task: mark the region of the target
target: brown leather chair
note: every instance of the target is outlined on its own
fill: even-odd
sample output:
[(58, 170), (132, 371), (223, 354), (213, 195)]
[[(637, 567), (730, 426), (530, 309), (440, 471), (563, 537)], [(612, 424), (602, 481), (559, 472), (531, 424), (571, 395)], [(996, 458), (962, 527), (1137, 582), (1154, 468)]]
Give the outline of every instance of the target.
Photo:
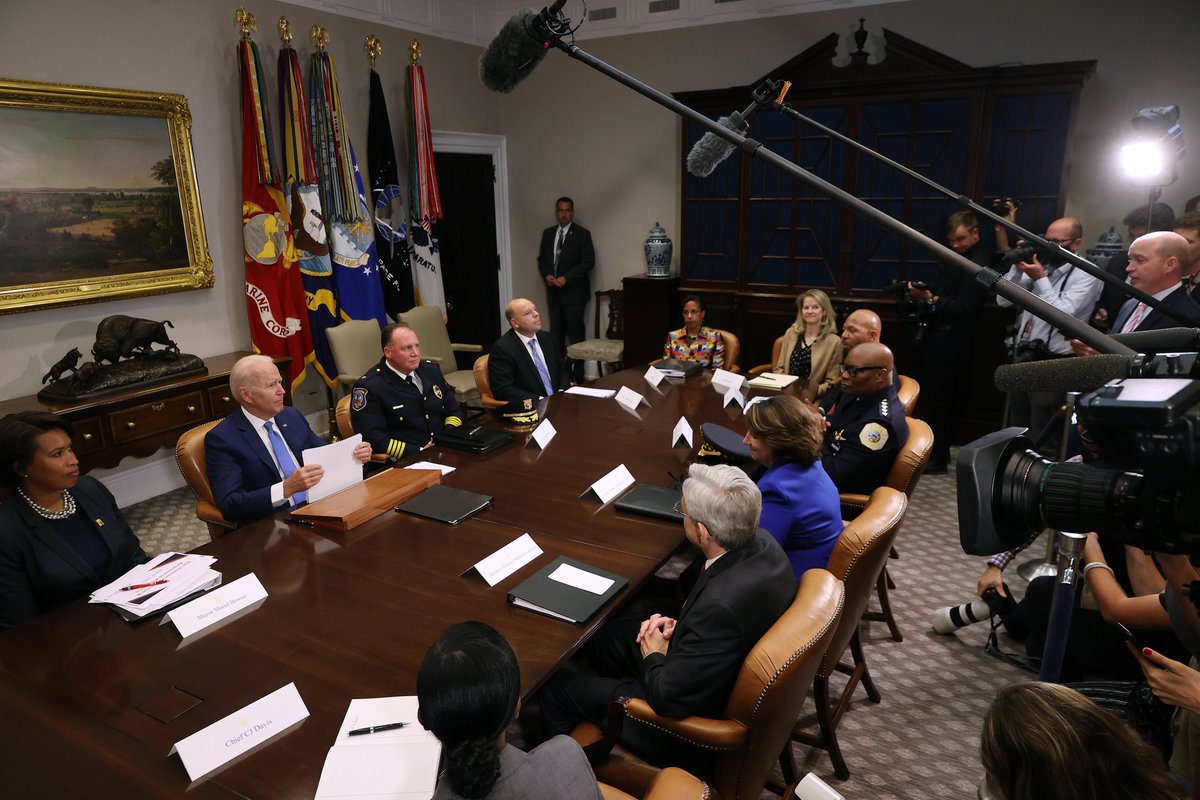
[(747, 374), (750, 376), (755, 376), (772, 370), (779, 359), (782, 347), (784, 337), (780, 336), (775, 341), (772, 348), (772, 354), (770, 363), (763, 364), (750, 368)]
[(216, 506), (211, 487), (206, 471), (204, 440), (207, 433), (221, 421), (206, 422), (183, 433), (178, 440), (176, 448), (176, 461), (181, 472), (196, 499), (196, 515), (208, 528), (210, 539), (214, 540), (236, 528), (237, 524), (227, 521)]
[[(670, 766), (655, 775), (642, 800), (710, 800), (710, 790), (705, 783), (684, 770)], [(635, 797), (605, 783), (598, 783), (603, 800), (636, 800)]]
[[(903, 493), (889, 487), (881, 487), (872, 493), (861, 515), (847, 523), (832, 552), (827, 569), (845, 584), (845, 606), (835, 634), (819, 666), (813, 685), (813, 694), (819, 729), (815, 734), (796, 727), (792, 735), (796, 740), (829, 751), (837, 777), (845, 780), (850, 774), (836, 738), (836, 727), (861, 681), (871, 701), (878, 703), (881, 698), (870, 677), (859, 638), (859, 626), (873, 589), (887, 560), (890, 548), (905, 514), (907, 499)], [(842, 693), (832, 701), (829, 695), (829, 679), (836, 670), (849, 676)], [(847, 665), (840, 660), (849, 646), (853, 662)]]
[(713, 330), (721, 334), (725, 346), (724, 361), (724, 369), (733, 372), (740, 372), (740, 368), (737, 365), (737, 360), (740, 353), (740, 341), (738, 337), (730, 331), (714, 328)]
[(503, 407), (507, 403), (494, 397), (490, 387), (490, 377), (488, 371), (489, 355), (485, 354), (475, 360), (473, 370), (475, 381), (480, 394), (482, 403), (484, 408), (494, 408)]
[[(712, 754), (709, 781), (716, 797), (758, 799), (777, 760), (791, 765), (791, 747), (789, 737), (820, 660), (837, 626), (844, 602), (842, 584), (825, 570), (811, 569), (803, 575), (793, 603), (747, 655), (726, 707), (725, 719), (694, 718), (670, 719), (658, 716), (644, 699), (622, 698), (612, 704), (607, 731), (589, 723), (580, 724), (571, 734), (589, 753), (599, 779), (635, 795), (642, 796), (659, 769), (616, 745), (622, 725), (645, 723)], [(795, 779), (794, 769), (784, 780), (791, 782)]]
[(898, 377), (899, 386), (897, 392), (898, 398), (904, 407), (906, 415), (909, 419), (913, 418), (912, 413), (920, 394), (920, 385), (916, 380), (908, 376), (900, 375)]

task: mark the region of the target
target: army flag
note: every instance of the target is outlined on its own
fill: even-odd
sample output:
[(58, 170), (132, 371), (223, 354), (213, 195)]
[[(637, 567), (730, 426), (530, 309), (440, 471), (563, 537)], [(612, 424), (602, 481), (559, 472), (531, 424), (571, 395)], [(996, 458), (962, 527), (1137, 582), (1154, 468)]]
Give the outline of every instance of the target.
[(375, 319), (381, 326), (387, 324), (380, 282), (375, 244), (373, 218), (369, 212), (363, 190), (363, 184), (351, 145), (341, 104), (333, 61), (328, 52), (318, 51), (311, 56), (309, 79), (310, 128), (321, 193), (322, 208), (326, 218), (341, 319)]
[(308, 127), (308, 116), (300, 67), (296, 51), (290, 47), (283, 47), (278, 58), (279, 98), (282, 141), (283, 191), (287, 201), (296, 257), (301, 275), (313, 348), (313, 366), (330, 388), (336, 387), (337, 370), (327, 336), (327, 328), (338, 325), (337, 303), (326, 228), (316, 181), (317, 177)]
[(368, 166), (372, 191), (377, 257), (386, 310), (390, 317), (407, 310), (415, 305), (412, 276), (408, 258), (407, 226), (403, 208), (402, 191), (398, 183), (398, 170), (385, 97), (378, 72), (371, 68), (368, 139)]
[(250, 40), (241, 40), (237, 49), (241, 96), (243, 191), (242, 216), (247, 304), (251, 340), (255, 351), (273, 357), (290, 356), (289, 382), (293, 390), (302, 382), (312, 345), (305, 319), (306, 313), (301, 277), (295, 263), (292, 237), (273, 153), (264, 79), (257, 47)]
[(439, 306), (444, 320), (447, 316), (438, 245), (434, 225), (442, 216), (438, 190), (423, 68), (412, 64), (408, 69), (409, 97), (408, 119), (409, 123), (411, 208), (413, 224), (410, 228), (410, 237), (416, 301), (419, 305)]

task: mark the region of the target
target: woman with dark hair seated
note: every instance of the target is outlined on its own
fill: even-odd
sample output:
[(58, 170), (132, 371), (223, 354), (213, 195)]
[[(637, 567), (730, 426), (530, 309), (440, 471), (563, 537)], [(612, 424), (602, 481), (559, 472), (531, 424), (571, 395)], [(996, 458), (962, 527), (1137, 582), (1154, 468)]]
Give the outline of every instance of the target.
[(986, 773), (979, 797), (1000, 800), (1040, 800), (1051, 796), (1059, 800), (1178, 800), (1186, 795), (1165, 773), (1159, 753), (1118, 716), (1105, 710), (1073, 689), (1061, 685), (1038, 682), (1022, 682), (1000, 689), (985, 717), (981, 738), (981, 760)]
[(148, 559), (108, 490), (96, 479), (79, 474), (78, 461), (72, 449), (73, 426), (64, 418), (45, 412), (19, 412), (0, 419), (0, 481), (9, 491), (0, 508), (0, 629), (10, 628), (55, 607), (87, 595)]
[(839, 369), (842, 359), (843, 347), (831, 301), (826, 293), (813, 288), (796, 299), (797, 316), (793, 324), (785, 331), (778, 361), (773, 366), (774, 373), (795, 375), (800, 378), (804, 398), (816, 402), (841, 378)]
[(566, 798), (602, 798), (596, 778), (580, 746), (568, 736), (556, 736), (528, 753), (506, 744), (506, 731), (520, 710), (520, 675), (516, 658), (508, 642), (490, 625), (472, 621), (450, 626), (426, 654), (417, 676), (418, 718), (444, 745), (446, 770), (440, 776), (433, 800), (475, 799), (506, 800)]
[(690, 294), (683, 298), (682, 311), (684, 326), (668, 333), (663, 352), (663, 358), (672, 358), (683, 361), (698, 361), (706, 367), (719, 368), (724, 367), (725, 346), (721, 333), (705, 326), (706, 309), (702, 299), (698, 295)]
[(754, 461), (767, 469), (756, 481), (763, 497), (760, 526), (772, 534), (787, 553), (797, 579), (809, 568), (824, 568), (843, 528), (839, 492), (821, 464), (825, 420), (813, 407), (790, 395), (778, 395), (750, 406), (746, 415), (748, 431), (744, 439)]

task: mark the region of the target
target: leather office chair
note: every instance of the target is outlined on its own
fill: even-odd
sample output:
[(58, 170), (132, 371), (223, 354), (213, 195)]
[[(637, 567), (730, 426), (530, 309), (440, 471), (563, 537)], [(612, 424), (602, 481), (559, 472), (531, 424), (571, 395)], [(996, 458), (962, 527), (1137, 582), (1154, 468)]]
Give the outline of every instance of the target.
[(221, 421), (217, 420), (205, 423), (184, 432), (178, 440), (175, 453), (177, 465), (196, 499), (196, 515), (207, 526), (211, 540), (215, 540), (239, 526), (227, 520), (216, 506), (211, 487), (206, 471), (206, 462), (204, 448), (205, 435)]
[(772, 348), (771, 360), (769, 363), (758, 365), (749, 369), (747, 374), (753, 377), (772, 370), (775, 364), (779, 359), (782, 347), (784, 337), (780, 336), (775, 341)]
[[(623, 326), (622, 290), (594, 291), (594, 338), (570, 344), (566, 352), (569, 361), (597, 361), (599, 374), (603, 375), (604, 364), (615, 364), (618, 370), (622, 368), (624, 339)], [(603, 339), (600, 332), (601, 299), (608, 299), (608, 322)]]
[(450, 340), (440, 308), (436, 306), (417, 306), (397, 315), (397, 320), (410, 326), (416, 334), (420, 343), (423, 358), (438, 363), (447, 382), (454, 389), (456, 398), (463, 405), (478, 403), (478, 392), (472, 370), (458, 369), (455, 352), (482, 353), (482, 346), (474, 344), (454, 343)]
[(375, 320), (345, 320), (338, 325), (327, 329), (327, 336), (338, 371), (336, 378), (347, 390), (369, 369), (377, 363), (382, 353), (380, 342), (381, 329)]
[(727, 330), (713, 328), (720, 333), (724, 342), (725, 347), (724, 362), (724, 369), (736, 373), (741, 371), (737, 364), (737, 360), (740, 353), (740, 341), (737, 335)]
[(913, 418), (912, 413), (920, 394), (920, 385), (916, 380), (908, 376), (900, 375), (898, 377), (899, 386), (897, 392), (898, 398), (904, 407), (906, 415), (909, 419)]
[[(881, 698), (870, 677), (859, 638), (859, 626), (873, 589), (887, 560), (890, 548), (906, 512), (907, 498), (903, 493), (888, 487), (881, 487), (872, 493), (862, 514), (847, 524), (832, 551), (827, 569), (845, 584), (845, 605), (838, 627), (816, 673), (813, 688), (819, 731), (814, 734), (796, 727), (792, 736), (796, 740), (828, 751), (838, 778), (846, 779), (850, 774), (836, 737), (836, 728), (860, 681), (872, 702), (880, 702)], [(832, 701), (829, 695), (829, 679), (836, 670), (849, 676), (842, 693)], [(848, 646), (854, 662), (845, 665), (841, 660)]]
[[(789, 737), (821, 659), (837, 627), (844, 603), (844, 590), (840, 582), (825, 570), (811, 569), (803, 575), (793, 603), (747, 655), (721, 719), (694, 718), (670, 719), (658, 716), (644, 699), (623, 698), (612, 703), (607, 730), (584, 722), (571, 733), (593, 760), (598, 778), (635, 795), (642, 795), (660, 769), (617, 745), (622, 725), (648, 724), (711, 755), (712, 766), (708, 781), (716, 797), (728, 800), (759, 797), (777, 760), (791, 766), (791, 748)], [(794, 770), (784, 778), (790, 783), (796, 779)]]
[[(908, 420), (909, 434), (907, 441), (898, 454), (885, 480), (883, 485), (904, 493), (910, 499), (929, 459), (933, 444), (932, 430), (926, 422), (915, 418)], [(886, 622), (893, 641), (903, 641), (903, 635), (899, 629), (890, 605), (888, 590), (895, 587), (885, 566), (878, 580), (877, 593), (880, 603), (880, 611), (867, 611), (863, 618), (867, 620)], [(868, 495), (849, 493), (842, 493), (840, 497), (843, 517), (848, 520), (857, 517), (868, 503)], [(893, 546), (891, 553), (892, 558), (899, 558)]]
[[(710, 789), (705, 783), (684, 770), (673, 767), (668, 767), (655, 775), (642, 800), (710, 800)], [(598, 784), (603, 800), (637, 800), (634, 796), (602, 782)]]
[(488, 371), (489, 355), (485, 354), (476, 359), (473, 369), (473, 374), (481, 399), (484, 408), (498, 408), (507, 405), (505, 401), (497, 400), (491, 392), (490, 383), (490, 377)]

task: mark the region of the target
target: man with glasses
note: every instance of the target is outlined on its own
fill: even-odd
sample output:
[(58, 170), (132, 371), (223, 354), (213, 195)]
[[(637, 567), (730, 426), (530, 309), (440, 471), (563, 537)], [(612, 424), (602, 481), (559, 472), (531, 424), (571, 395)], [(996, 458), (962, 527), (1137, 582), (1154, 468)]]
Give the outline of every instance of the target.
[[(1044, 265), (1035, 254), (1030, 261), (1018, 263), (1009, 270), (1005, 277), (1051, 305), (1083, 322), (1087, 321), (1104, 286), (1099, 279), (1068, 263), (1062, 255), (1057, 254)], [(1028, 311), (1023, 311), (1017, 316), (1013, 352), (1014, 363), (1072, 357), (1071, 345), (1061, 332)], [(1009, 396), (1009, 424), (1028, 428), (1035, 438), (1042, 434), (1047, 424), (1063, 401), (1063, 392), (1011, 392)], [(1055, 220), (1046, 230), (1045, 237), (1049, 242), (1073, 253), (1077, 253), (1082, 242), (1083, 230), (1080, 221), (1070, 216)], [(998, 295), (995, 299), (1000, 306), (1009, 307), (1012, 302)]]
[(871, 342), (857, 345), (847, 354), (841, 366), (840, 398), (825, 412), (827, 421), (822, 464), (840, 492), (868, 494), (883, 484), (895, 458), (908, 436), (907, 420), (893, 384), (894, 358), (889, 348), (880, 343)]

